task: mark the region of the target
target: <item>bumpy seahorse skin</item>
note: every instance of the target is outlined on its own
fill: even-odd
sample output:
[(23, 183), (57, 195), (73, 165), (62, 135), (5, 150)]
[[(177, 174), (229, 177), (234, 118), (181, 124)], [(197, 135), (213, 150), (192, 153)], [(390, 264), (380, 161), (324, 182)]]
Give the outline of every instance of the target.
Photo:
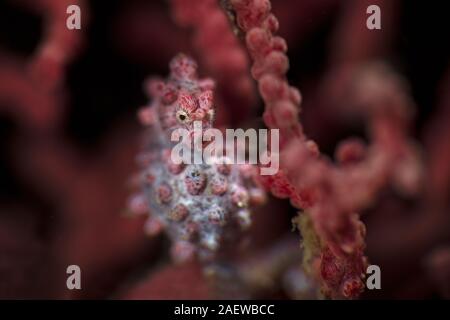
[(144, 152), (139, 155), (139, 161), (142, 166), (140, 181), (143, 192), (132, 199), (131, 210), (137, 213), (150, 212), (146, 225), (146, 232), (153, 235), (164, 230), (172, 242), (171, 254), (175, 261), (184, 261), (196, 255), (203, 260), (213, 259), (225, 243), (232, 244), (236, 240), (240, 230), (248, 227), (251, 223), (249, 205), (264, 200), (264, 193), (254, 181), (255, 167), (248, 165), (237, 165), (220, 163), (212, 164), (174, 164), (170, 156), (173, 143), (169, 139), (175, 129), (182, 128), (194, 133), (193, 121), (201, 121), (203, 130), (212, 127), (214, 118), (213, 96), (214, 82), (209, 79), (197, 79), (197, 66), (194, 60), (184, 55), (180, 54), (170, 62), (170, 76), (165, 81), (153, 79), (148, 82), (147, 90), (152, 100), (149, 106), (143, 108), (138, 112), (142, 123), (150, 127)]

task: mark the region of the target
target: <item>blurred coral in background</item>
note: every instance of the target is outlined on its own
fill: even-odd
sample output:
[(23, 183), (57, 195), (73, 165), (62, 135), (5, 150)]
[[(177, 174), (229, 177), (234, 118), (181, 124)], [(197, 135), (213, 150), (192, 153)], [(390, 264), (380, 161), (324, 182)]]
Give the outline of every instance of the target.
[[(335, 298), (450, 298), (450, 53), (445, 11), (423, 1), (379, 0), (271, 0), (188, 0), (128, 1), (10, 0), (0, 3), (0, 178), (0, 298), (129, 299), (283, 298), (296, 299)], [(281, 171), (274, 176), (261, 176), (259, 182), (271, 194), (263, 206), (253, 208), (252, 224), (245, 237), (217, 264), (207, 265), (196, 259), (176, 264), (170, 258), (170, 239), (164, 235), (149, 237), (144, 233), (146, 217), (130, 215), (127, 203), (139, 211), (131, 195), (136, 192), (136, 159), (146, 134), (136, 119), (147, 120), (139, 107), (147, 105), (148, 77), (154, 75), (167, 76), (169, 61), (181, 51), (196, 58), (200, 76), (215, 79), (214, 103), (217, 114), (215, 128), (280, 128)], [(364, 290), (366, 265), (380, 265), (382, 290)], [(66, 289), (66, 268), (74, 263), (82, 269), (82, 290)], [(374, 3), (381, 8), (382, 30), (368, 30), (366, 8)], [(67, 7), (72, 4), (80, 5), (82, 30), (66, 29)]]

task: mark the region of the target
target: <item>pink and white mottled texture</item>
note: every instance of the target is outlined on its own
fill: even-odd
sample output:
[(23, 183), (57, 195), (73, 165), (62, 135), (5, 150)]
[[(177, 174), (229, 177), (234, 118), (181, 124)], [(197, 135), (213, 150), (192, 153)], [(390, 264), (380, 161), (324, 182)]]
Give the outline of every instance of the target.
[(256, 90), (249, 73), (249, 59), (243, 47), (230, 29), (226, 14), (221, 9), (218, 0), (170, 0), (174, 22), (181, 26), (193, 28), (193, 43), (200, 60), (201, 65), (207, 70), (209, 75), (214, 78), (217, 83), (221, 99), (218, 110), (219, 121), (224, 120), (231, 122), (242, 120), (251, 115), (251, 110), (256, 106)]
[[(152, 100), (150, 106), (142, 108), (139, 114), (142, 122), (150, 127), (146, 150), (140, 155), (139, 160), (142, 166), (141, 182), (144, 193), (131, 201), (131, 208), (137, 213), (142, 213), (146, 203), (151, 214), (146, 224), (146, 231), (153, 236), (164, 229), (173, 243), (171, 253), (175, 261), (183, 261), (191, 258), (197, 253), (201, 260), (212, 260), (221, 248), (221, 243), (235, 240), (239, 230), (247, 228), (251, 223), (249, 207), (252, 201), (260, 199), (258, 189), (251, 176), (246, 175), (248, 167), (244, 166), (221, 164), (214, 165), (202, 164), (175, 164), (171, 161), (170, 152), (173, 144), (170, 140), (171, 133), (176, 129), (183, 128), (193, 132), (193, 121), (201, 121), (204, 129), (212, 127), (214, 117), (213, 94), (214, 83), (209, 79), (197, 79), (197, 65), (191, 58), (180, 54), (170, 62), (171, 73), (166, 81), (154, 79), (150, 80), (147, 87)], [(252, 198), (253, 193), (258, 196)]]

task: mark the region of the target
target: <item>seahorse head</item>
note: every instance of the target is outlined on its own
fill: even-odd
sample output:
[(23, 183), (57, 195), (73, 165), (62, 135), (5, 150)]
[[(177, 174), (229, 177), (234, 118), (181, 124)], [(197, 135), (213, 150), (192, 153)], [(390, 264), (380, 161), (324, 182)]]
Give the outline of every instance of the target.
[(199, 79), (197, 73), (197, 64), (193, 59), (183, 54), (179, 54), (170, 62), (170, 75), (166, 80), (156, 79), (149, 79), (147, 86), (147, 91), (152, 98), (152, 102), (150, 106), (153, 116), (169, 140), (173, 131), (180, 128), (186, 129), (192, 133), (194, 129), (194, 122), (198, 121), (202, 123), (203, 131), (212, 127), (214, 116), (213, 97), (214, 81), (208, 78), (204, 79)]

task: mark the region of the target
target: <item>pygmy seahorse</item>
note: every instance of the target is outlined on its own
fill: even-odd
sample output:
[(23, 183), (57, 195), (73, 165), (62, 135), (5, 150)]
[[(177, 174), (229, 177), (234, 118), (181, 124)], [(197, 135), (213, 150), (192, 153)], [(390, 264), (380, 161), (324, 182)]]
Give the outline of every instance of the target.
[(129, 205), (133, 212), (149, 214), (145, 227), (147, 233), (154, 235), (164, 230), (172, 242), (171, 255), (175, 261), (184, 261), (196, 256), (203, 260), (213, 259), (225, 244), (235, 245), (241, 230), (249, 227), (251, 223), (249, 206), (263, 201), (264, 193), (254, 178), (257, 171), (256, 167), (247, 164), (239, 165), (223, 161), (217, 161), (212, 164), (203, 163), (199, 164), (174, 163), (170, 155), (174, 144), (170, 139), (174, 130), (181, 128), (193, 133), (195, 121), (200, 121), (204, 130), (213, 127), (214, 117), (214, 101), (213, 97), (214, 81), (210, 79), (199, 79), (197, 73), (197, 64), (188, 56), (180, 54), (170, 62), (170, 75), (166, 80), (150, 79), (146, 87), (151, 100), (150, 104), (139, 111), (139, 117), (142, 123), (149, 127), (144, 150), (138, 157), (139, 163), (142, 167), (139, 177), (142, 193), (133, 197)]

